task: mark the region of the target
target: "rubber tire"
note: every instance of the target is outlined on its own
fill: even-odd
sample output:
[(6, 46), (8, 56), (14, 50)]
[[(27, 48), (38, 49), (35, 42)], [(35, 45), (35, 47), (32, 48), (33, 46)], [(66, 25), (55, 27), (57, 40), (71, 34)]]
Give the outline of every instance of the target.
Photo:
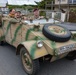
[(3, 46), (5, 44), (4, 41), (1, 41), (0, 44), (0, 46)]
[[(23, 64), (23, 62), (22, 64), (25, 72), (29, 75), (37, 75), (35, 74), (39, 71), (40, 67), (39, 60), (37, 59), (33, 60), (32, 59), (33, 66), (33, 70), (31, 74), (29, 71), (26, 70), (26, 69)], [(27, 52), (27, 51), (23, 46), (20, 51), (20, 55), (22, 58), (22, 54), (23, 52)], [(22, 59), (20, 60), (22, 61)], [(31, 57), (30, 56), (30, 58), (31, 58)]]
[(76, 51), (72, 51), (71, 53), (70, 51), (66, 57), (67, 59), (72, 60), (76, 59)]
[(1, 47), (1, 43), (0, 41), (0, 45)]
[[(68, 41), (71, 37), (71, 33), (67, 28), (57, 25), (53, 24), (55, 25), (51, 24), (49, 25), (48, 23), (48, 25), (44, 25), (43, 29), (42, 30), (42, 31), (44, 35), (45, 36), (49, 39), (53, 41), (60, 42), (64, 42)], [(51, 32), (48, 28), (50, 26), (55, 26), (53, 25), (58, 26), (64, 28), (67, 32), (68, 33), (63, 36), (59, 35), (57, 35)]]

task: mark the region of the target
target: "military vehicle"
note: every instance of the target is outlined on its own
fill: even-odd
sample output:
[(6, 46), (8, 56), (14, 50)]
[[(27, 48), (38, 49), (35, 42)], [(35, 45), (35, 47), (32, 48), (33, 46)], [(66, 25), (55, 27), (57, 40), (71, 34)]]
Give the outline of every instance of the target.
[(73, 60), (74, 59), (76, 58), (76, 28), (75, 30), (76, 26), (74, 25), (75, 24), (71, 25), (68, 23), (57, 23), (59, 22), (52, 19), (47, 19), (49, 20), (44, 19), (36, 20), (25, 20), (27, 21), (20, 20), (20, 21), (14, 18), (3, 17), (1, 22), (2, 22), (0, 26), (0, 44), (3, 44), (5, 42), (9, 43), (9, 44), (14, 46), (15, 48), (16, 46), (16, 55), (20, 55), (21, 56), (21, 60), (23, 65), (23, 67), (25, 71), (28, 75), (36, 75), (36, 74), (39, 70), (40, 67), (39, 60), (44, 60), (42, 61), (46, 60), (52, 62), (56, 60), (60, 59), (64, 57), (66, 57)]

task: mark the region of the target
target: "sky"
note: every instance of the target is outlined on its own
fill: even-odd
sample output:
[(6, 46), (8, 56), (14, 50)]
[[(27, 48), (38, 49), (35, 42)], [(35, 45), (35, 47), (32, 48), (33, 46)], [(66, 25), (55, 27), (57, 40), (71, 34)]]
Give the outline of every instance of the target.
[(33, 1), (39, 2), (40, 1), (42, 0), (1, 0), (0, 1), (1, 6), (2, 4), (6, 4), (7, 2), (8, 1), (8, 4), (13, 5), (24, 5), (22, 4), (30, 5), (28, 4), (33, 5), (31, 4), (35, 5), (37, 4)]
[(0, 0), (0, 3), (6, 3), (8, 1), (6, 0)]
[[(38, 2), (42, 0), (16, 0), (19, 1), (37, 1)], [(6, 3), (8, 1), (6, 0), (0, 0), (0, 3)], [(11, 0), (11, 1), (12, 1), (13, 0)]]

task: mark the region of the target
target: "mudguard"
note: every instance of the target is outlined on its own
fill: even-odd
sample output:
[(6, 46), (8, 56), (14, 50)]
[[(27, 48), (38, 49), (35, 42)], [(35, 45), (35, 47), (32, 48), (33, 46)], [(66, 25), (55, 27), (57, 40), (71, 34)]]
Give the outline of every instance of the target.
[(29, 53), (32, 59), (36, 59), (42, 57), (46, 55), (48, 55), (48, 53), (44, 46), (42, 48), (38, 48), (36, 42), (37, 41), (25, 41), (27, 42), (23, 42), (19, 45), (18, 45), (16, 53), (17, 55), (21, 53), (20, 52), (21, 47), (25, 47), (25, 48)]

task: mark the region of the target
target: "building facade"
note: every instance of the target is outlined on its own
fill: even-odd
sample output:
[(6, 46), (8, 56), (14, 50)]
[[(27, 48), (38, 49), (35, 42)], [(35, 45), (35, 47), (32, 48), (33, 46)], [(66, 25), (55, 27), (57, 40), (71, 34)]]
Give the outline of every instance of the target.
[(55, 5), (54, 5), (56, 10), (57, 9), (59, 8), (60, 10), (60, 8), (65, 10), (73, 8), (76, 8), (76, 0), (55, 0)]
[(61, 4), (67, 4), (68, 2), (68, 0), (55, 0), (55, 4), (58, 4), (56, 5)]

